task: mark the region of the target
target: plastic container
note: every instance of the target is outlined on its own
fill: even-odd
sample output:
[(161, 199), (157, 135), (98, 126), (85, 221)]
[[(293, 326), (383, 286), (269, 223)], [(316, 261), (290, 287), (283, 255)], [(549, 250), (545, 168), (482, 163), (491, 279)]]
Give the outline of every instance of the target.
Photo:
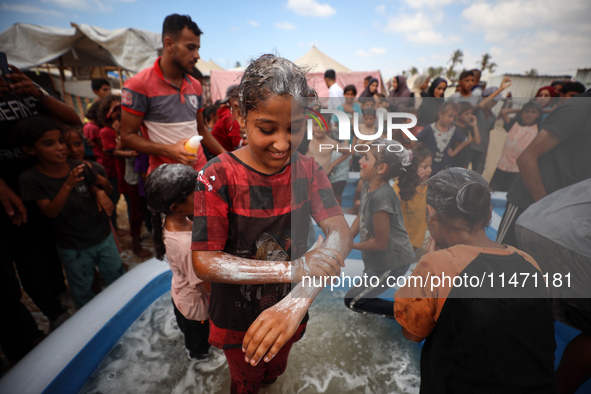
[(204, 138), (200, 135), (196, 135), (192, 137), (185, 143), (184, 148), (188, 153), (191, 153), (196, 155), (199, 149), (201, 140)]

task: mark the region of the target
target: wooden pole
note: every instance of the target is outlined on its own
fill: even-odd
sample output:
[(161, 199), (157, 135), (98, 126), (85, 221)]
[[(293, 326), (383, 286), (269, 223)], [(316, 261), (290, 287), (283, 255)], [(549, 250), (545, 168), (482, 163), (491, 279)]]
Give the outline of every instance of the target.
[(120, 89), (124, 88), (123, 87), (122, 67), (121, 69), (121, 67), (117, 66), (118, 76), (119, 74)]
[(60, 56), (59, 61), (60, 65), (59, 69), (60, 73), (61, 84), (62, 92), (62, 98), (65, 102), (65, 93), (66, 95), (65, 86), (65, 77), (63, 60), (62, 56)]
[(50, 63), (45, 63), (45, 64), (49, 78), (51, 84), (52, 90), (56, 91), (55, 90), (55, 85), (52, 77), (51, 70), (49, 64)]

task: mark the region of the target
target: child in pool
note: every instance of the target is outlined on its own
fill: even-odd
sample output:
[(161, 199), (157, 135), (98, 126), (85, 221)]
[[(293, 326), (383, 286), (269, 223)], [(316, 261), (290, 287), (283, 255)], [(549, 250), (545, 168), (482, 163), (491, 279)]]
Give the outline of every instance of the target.
[(501, 115), (505, 123), (505, 127), (508, 132), (498, 164), (490, 183), (491, 188), (495, 191), (508, 191), (519, 172), (519, 168), (517, 164), (517, 159), (538, 134), (539, 128), (539, 122), (543, 113), (541, 105), (537, 101), (533, 100), (523, 105), (522, 109), (518, 113), (514, 119), (509, 118), (508, 114), (515, 111), (511, 109), (505, 109), (501, 110)]
[(113, 207), (104, 190), (98, 187), (96, 174), (82, 161), (67, 159), (67, 150), (62, 131), (58, 125), (48, 118), (37, 117), (24, 120), (19, 126), (19, 134), (23, 151), (36, 157), (37, 164), (21, 174), (19, 181), (23, 200), (35, 201), (42, 213), (54, 219), (53, 224), (57, 247), (66, 275), (75, 306), (78, 310), (95, 296), (92, 288), (95, 266), (99, 269), (107, 286), (124, 273), (122, 262), (109, 226), (108, 219), (104, 212), (109, 213), (113, 211)]
[[(417, 140), (422, 143), (424, 147), (430, 150), (433, 156), (432, 174), (434, 174), (452, 165), (452, 157), (469, 145), (472, 141), (472, 137), (466, 138), (453, 124), (458, 113), (458, 109), (457, 104), (451, 101), (446, 101), (439, 110), (437, 121), (425, 127), (417, 136)], [(459, 143), (456, 147), (452, 148), (455, 142)]]
[[(305, 123), (303, 109), (316, 94), (307, 82), (305, 71), (288, 60), (270, 55), (264, 55), (249, 65), (241, 80), (238, 104), (238, 121), (247, 133), (249, 144), (235, 151), (222, 154), (209, 162), (199, 175), (195, 192), (195, 206), (193, 224), (193, 265), (199, 277), (211, 283), (210, 312), (210, 344), (224, 350), (230, 368), (232, 392), (257, 392), (261, 385), (273, 383), (285, 370), (291, 345), (301, 338), (306, 326), (308, 309), (322, 287), (303, 286), (302, 276), (326, 277), (338, 275), (352, 244), (349, 229), (325, 173), (313, 159), (294, 152), (304, 137)], [(316, 249), (306, 252), (310, 214), (326, 235), (326, 242), (320, 237)]]
[(369, 277), (379, 277), (379, 285), (352, 287), (345, 296), (345, 305), (354, 311), (375, 313), (393, 318), (393, 303), (376, 297), (387, 289), (389, 278), (403, 275), (415, 258), (414, 252), (404, 225), (399, 199), (388, 181), (403, 174), (406, 166), (410, 165), (410, 159), (406, 150), (399, 144), (400, 152), (391, 152), (385, 147), (393, 142), (386, 140), (376, 140), (369, 151), (364, 153), (360, 162), (360, 177), (363, 183), (359, 213), (351, 227), (352, 237), (360, 235), (360, 243), (354, 243), (353, 248), (361, 250), (364, 264), (364, 273)]
[(193, 268), (190, 248), (193, 222), (186, 217), (193, 214), (195, 185), (197, 181), (197, 173), (192, 167), (180, 164), (163, 164), (155, 169), (146, 179), (145, 188), (147, 201), (151, 211), (154, 243), (157, 258), (163, 260), (165, 255), (173, 274), (171, 289), (172, 302), (177, 323), (185, 338), (185, 346), (190, 359), (203, 359), (207, 357), (210, 346), (208, 342), (209, 332), (209, 284), (198, 278)]
[[(491, 218), (491, 197), (487, 182), (476, 172), (461, 168), (453, 168), (442, 171), (427, 181), (427, 224), (433, 240), (431, 252), (422, 257), (411, 276), (417, 280), (408, 282), (396, 292), (394, 311), (396, 320), (401, 324), (403, 333), (411, 341), (418, 342), (425, 340), (421, 357), (421, 392), (438, 393), (467, 393), (476, 392), (497, 393), (518, 392), (557, 393), (553, 361), (555, 348), (553, 315), (546, 284), (518, 280), (519, 286), (501, 284), (502, 278), (522, 277), (541, 273), (537, 263), (527, 254), (510, 246), (498, 244), (488, 239), (485, 229)], [(479, 285), (474, 279), (482, 280)], [(457, 278), (462, 278), (462, 285)]]
[(431, 174), (432, 156), (429, 150), (423, 148), (415, 151), (413, 151), (411, 165), (408, 167), (406, 172), (401, 175), (394, 186), (394, 189), (400, 198), (403, 218), (405, 227), (407, 231), (410, 241), (415, 251), (422, 247), (424, 243), (427, 227), (425, 219), (426, 215), (426, 195), (427, 187), (423, 183), (428, 179)]

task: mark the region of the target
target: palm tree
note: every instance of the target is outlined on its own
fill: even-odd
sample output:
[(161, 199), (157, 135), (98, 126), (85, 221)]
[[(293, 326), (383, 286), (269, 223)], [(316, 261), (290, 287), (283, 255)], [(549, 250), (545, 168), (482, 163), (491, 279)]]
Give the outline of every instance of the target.
[(432, 80), (441, 75), (442, 75), (444, 70), (443, 67), (434, 67), (430, 66), (426, 71), (426, 72)]
[(497, 64), (493, 62), (491, 62), (487, 67), (488, 72), (491, 74), (493, 74), (497, 66)]
[(414, 75), (418, 74), (418, 69), (414, 66), (412, 67), (407, 71), (411, 74), (409, 75)]
[(491, 63), (491, 59), (492, 59), (491, 55), (487, 53), (484, 53), (482, 56), (481, 60), (476, 62), (480, 65), (480, 70), (481, 72), (488, 68), (489, 64)]
[(529, 69), (531, 70), (525, 72), (525, 76), (534, 77), (538, 76), (538, 72), (537, 69), (533, 68)]
[(449, 79), (454, 78), (452, 77), (456, 75), (456, 73), (453, 69), (457, 64), (461, 64), (463, 61), (463, 54), (462, 50), (458, 49), (456, 49), (452, 54), (449, 61), (451, 64), (447, 72), (447, 75)]

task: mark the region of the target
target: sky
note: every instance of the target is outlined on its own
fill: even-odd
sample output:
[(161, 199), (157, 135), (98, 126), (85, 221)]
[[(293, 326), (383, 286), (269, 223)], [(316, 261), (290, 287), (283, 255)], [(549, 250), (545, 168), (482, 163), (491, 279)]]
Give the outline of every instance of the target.
[(190, 15), (204, 33), (201, 38), (201, 57), (206, 60), (213, 60), (225, 69), (234, 67), (237, 61), (244, 65), (251, 59), (266, 53), (274, 53), (292, 60), (299, 59), (313, 45), (337, 61), (355, 71), (380, 70), (385, 79), (414, 67), (421, 71), (429, 67), (448, 67), (452, 51), (459, 49), (464, 53), (463, 61), (456, 70), (476, 68), (483, 54), (488, 52), (497, 66), (494, 75), (505, 73), (519, 74), (535, 68), (540, 75), (575, 75), (577, 68), (591, 68), (591, 0), (570, 0), (563, 2), (552, 0), (356, 0), (342, 0), (218, 1), (106, 0), (0, 0), (0, 32), (17, 23), (69, 28), (70, 22), (83, 23), (108, 29), (132, 27), (160, 33), (164, 16), (174, 13)]

